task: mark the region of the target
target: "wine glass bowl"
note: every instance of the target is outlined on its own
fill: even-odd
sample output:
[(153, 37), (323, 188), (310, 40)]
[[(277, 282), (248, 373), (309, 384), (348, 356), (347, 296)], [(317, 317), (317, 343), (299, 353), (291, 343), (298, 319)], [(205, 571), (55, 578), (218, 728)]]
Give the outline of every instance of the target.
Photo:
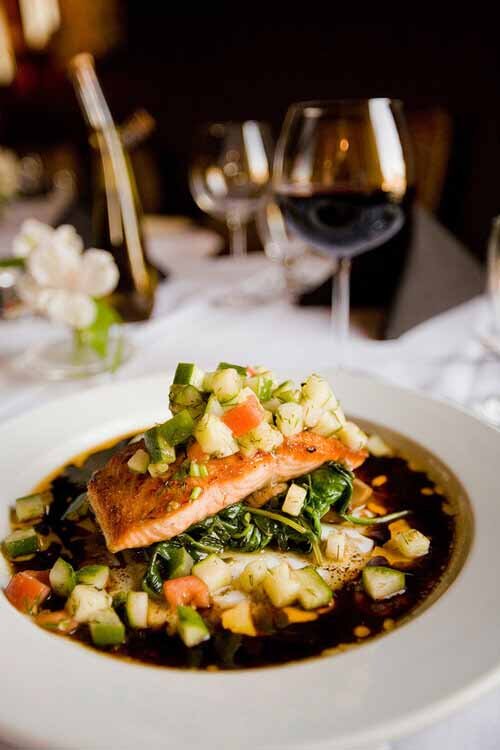
[(246, 254), (246, 225), (258, 209), (270, 183), (273, 145), (269, 129), (265, 123), (250, 120), (243, 122), (212, 123), (204, 127), (199, 134), (191, 163), (189, 181), (192, 195), (199, 208), (210, 215), (227, 223), (230, 235), (230, 248), (233, 255), (240, 256)]
[(405, 224), (413, 178), (409, 138), (400, 102), (384, 98), (375, 99), (308, 102), (291, 105), (287, 114), (277, 146), (274, 166), (273, 185), (276, 199), (292, 229), (318, 251), (332, 255), (339, 260), (333, 286), (332, 314), (337, 336), (338, 354), (344, 349), (348, 333), (350, 260), (355, 256), (380, 246), (395, 236)]

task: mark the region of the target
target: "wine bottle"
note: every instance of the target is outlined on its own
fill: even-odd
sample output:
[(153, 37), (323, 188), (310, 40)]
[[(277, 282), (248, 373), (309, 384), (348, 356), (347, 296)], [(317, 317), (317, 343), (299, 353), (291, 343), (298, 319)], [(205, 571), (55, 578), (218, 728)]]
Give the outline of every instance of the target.
[(113, 255), (120, 271), (120, 279), (117, 288), (109, 300), (125, 321), (145, 320), (151, 315), (157, 280), (157, 273), (147, 261), (144, 250), (144, 243), (140, 224), (141, 209), (132, 168), (121, 138), (113, 119), (96, 75), (93, 57), (87, 53), (80, 53), (71, 60), (69, 68), (72, 81), (85, 118), (92, 133), (91, 140), (95, 157), (92, 219), (93, 227), (93, 243), (96, 247), (107, 250)]

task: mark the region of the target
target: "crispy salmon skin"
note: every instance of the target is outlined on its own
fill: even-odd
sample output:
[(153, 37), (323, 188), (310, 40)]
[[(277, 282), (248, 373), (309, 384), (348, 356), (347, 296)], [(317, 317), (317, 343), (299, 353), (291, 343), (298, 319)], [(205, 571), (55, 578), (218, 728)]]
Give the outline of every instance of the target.
[[(175, 478), (183, 458), (173, 464), (167, 476), (154, 478), (147, 474), (136, 474), (129, 469), (127, 462), (138, 448), (143, 447), (143, 443), (133, 443), (112, 457), (106, 466), (93, 475), (88, 488), (88, 497), (106, 540), (109, 550), (115, 552), (125, 549), (149, 546), (153, 543), (173, 538), (194, 524), (245, 498), (253, 492), (267, 485), (289, 480), (310, 472), (328, 461), (339, 461), (352, 470), (356, 468), (366, 459), (366, 451), (351, 451), (335, 438), (326, 438), (311, 432), (303, 432), (286, 439), (274, 453), (258, 452), (249, 459), (238, 453), (225, 458), (215, 458), (207, 461), (208, 478)], [(193, 487), (201, 487), (202, 493), (194, 500), (189, 500)]]

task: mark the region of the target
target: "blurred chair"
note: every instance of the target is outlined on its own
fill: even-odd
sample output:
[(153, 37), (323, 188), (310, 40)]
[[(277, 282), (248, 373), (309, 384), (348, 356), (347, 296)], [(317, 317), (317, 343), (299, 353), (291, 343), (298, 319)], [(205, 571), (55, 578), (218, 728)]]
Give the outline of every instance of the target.
[(430, 109), (410, 111), (408, 115), (409, 129), (413, 140), (418, 201), (434, 214), (438, 210), (445, 183), (451, 151), (453, 134), (453, 122), (451, 116), (443, 108), (438, 107)]

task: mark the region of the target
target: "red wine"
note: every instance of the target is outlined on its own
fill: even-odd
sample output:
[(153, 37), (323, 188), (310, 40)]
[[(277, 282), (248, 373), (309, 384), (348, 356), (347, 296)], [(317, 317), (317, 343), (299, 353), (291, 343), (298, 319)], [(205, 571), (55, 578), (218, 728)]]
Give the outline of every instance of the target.
[(287, 222), (296, 233), (316, 248), (338, 256), (351, 257), (385, 244), (399, 232), (405, 223), (405, 215), (403, 207), (391, 200), (389, 194), (379, 190), (368, 194), (342, 191), (319, 192), (303, 195), (283, 193), (277, 195), (277, 199)]

